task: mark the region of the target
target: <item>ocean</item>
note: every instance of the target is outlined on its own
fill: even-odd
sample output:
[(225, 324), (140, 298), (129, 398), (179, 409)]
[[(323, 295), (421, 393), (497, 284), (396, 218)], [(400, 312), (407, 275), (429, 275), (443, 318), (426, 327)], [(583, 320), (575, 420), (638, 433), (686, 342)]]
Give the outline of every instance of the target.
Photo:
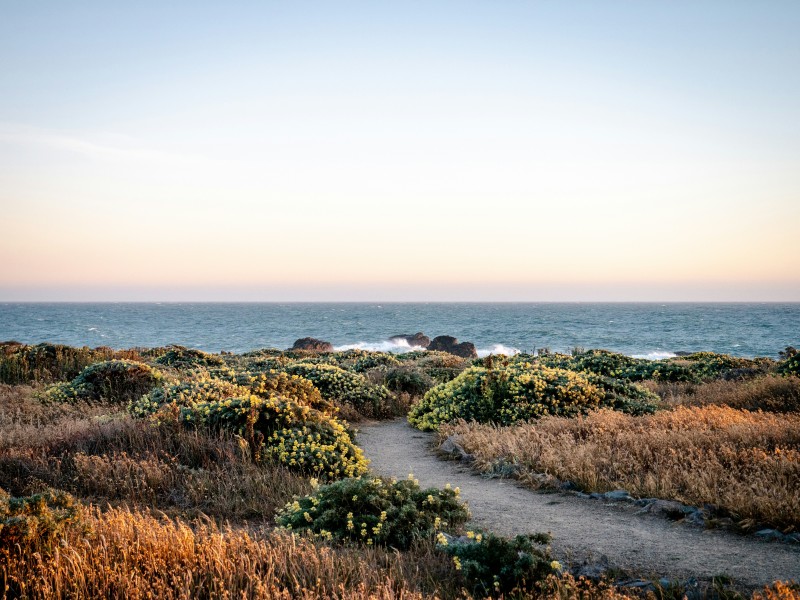
[(409, 346), (388, 341), (389, 336), (423, 331), (427, 336), (450, 335), (475, 344), (481, 355), (543, 349), (566, 352), (574, 347), (603, 348), (630, 355), (655, 359), (672, 356), (679, 351), (711, 351), (747, 357), (776, 355), (788, 345), (800, 346), (800, 303), (0, 303), (0, 340), (14, 340), (31, 344), (43, 342), (118, 348), (178, 344), (213, 352), (226, 351), (239, 353), (261, 348), (289, 348), (297, 338), (309, 336), (332, 342), (337, 349), (357, 348), (393, 351), (407, 351)]

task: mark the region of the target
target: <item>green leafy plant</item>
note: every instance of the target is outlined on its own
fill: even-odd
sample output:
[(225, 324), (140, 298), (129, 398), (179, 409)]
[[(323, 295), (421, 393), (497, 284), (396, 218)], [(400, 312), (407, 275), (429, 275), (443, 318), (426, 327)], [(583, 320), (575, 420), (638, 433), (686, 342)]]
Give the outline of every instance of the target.
[(170, 346), (164, 353), (154, 360), (156, 364), (175, 368), (181, 370), (188, 370), (200, 368), (218, 367), (224, 365), (224, 361), (220, 356), (207, 353), (200, 350), (187, 348), (182, 346)]
[(435, 385), (432, 378), (422, 370), (406, 366), (390, 369), (384, 377), (386, 387), (392, 391), (400, 393), (406, 393), (412, 396), (422, 396)]
[(467, 536), (443, 541), (440, 547), (452, 557), (457, 570), (459, 570), (468, 586), (476, 596), (482, 597), (528, 591), (532, 591), (537, 584), (545, 580), (549, 575), (561, 573), (561, 566), (557, 561), (553, 561), (546, 546), (551, 538), (546, 534), (522, 535), (510, 539), (491, 534), (468, 532)]
[(90, 365), (81, 371), (71, 382), (55, 384), (45, 391), (44, 399), (49, 401), (66, 402), (85, 401), (90, 402), (103, 400), (124, 405), (138, 399), (163, 381), (163, 375), (158, 371), (143, 363), (125, 360), (110, 360)]
[(52, 491), (25, 497), (11, 497), (4, 493), (0, 497), (0, 554), (14, 552), (16, 548), (35, 546), (39, 552), (50, 550), (58, 539), (62, 538), (68, 528), (80, 525), (80, 505), (71, 495), (61, 491)]
[(777, 369), (780, 374), (787, 375), (791, 375), (800, 376), (800, 353), (793, 347), (790, 346), (780, 353), (783, 359), (779, 364)]
[(469, 514), (465, 505), (460, 501), (458, 488), (454, 489), (420, 489), (418, 484), (410, 475), (408, 480), (397, 481), (380, 478), (350, 478), (319, 487), (311, 494), (289, 503), (277, 516), (277, 521), (281, 526), (294, 531), (308, 531), (323, 539), (349, 540), (360, 543), (391, 546), (400, 549), (409, 548), (414, 541), (432, 537), (443, 530), (457, 528), (469, 519)]

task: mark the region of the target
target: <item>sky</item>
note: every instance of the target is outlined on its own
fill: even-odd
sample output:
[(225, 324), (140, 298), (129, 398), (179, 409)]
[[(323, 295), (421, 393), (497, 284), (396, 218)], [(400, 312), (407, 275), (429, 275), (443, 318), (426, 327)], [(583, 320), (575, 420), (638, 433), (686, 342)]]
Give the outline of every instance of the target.
[(800, 301), (800, 2), (792, 1), (561, 2), (551, 1), (419, 2), (31, 2), (0, 0), (0, 301), (173, 300), (757, 301)]

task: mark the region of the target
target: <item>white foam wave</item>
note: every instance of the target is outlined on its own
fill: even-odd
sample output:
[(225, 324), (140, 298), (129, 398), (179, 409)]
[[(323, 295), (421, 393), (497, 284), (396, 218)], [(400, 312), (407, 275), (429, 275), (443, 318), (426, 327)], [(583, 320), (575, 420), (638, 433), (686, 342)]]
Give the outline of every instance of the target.
[(517, 354), (521, 351), (516, 348), (506, 346), (502, 344), (494, 344), (491, 348), (487, 349), (477, 349), (477, 353), (480, 358), (490, 355), (501, 355), (512, 356)]
[(398, 353), (403, 353), (418, 350), (425, 350), (425, 348), (420, 346), (412, 346), (404, 339), (396, 339), (394, 340), (386, 340), (378, 342), (359, 342), (352, 344), (347, 344), (333, 347), (335, 351), (353, 350), (354, 349), (372, 351)]
[(670, 352), (660, 351), (654, 351), (644, 354), (635, 354), (630, 357), (638, 359), (657, 360), (661, 360), (669, 358), (673, 358), (677, 356), (676, 354)]

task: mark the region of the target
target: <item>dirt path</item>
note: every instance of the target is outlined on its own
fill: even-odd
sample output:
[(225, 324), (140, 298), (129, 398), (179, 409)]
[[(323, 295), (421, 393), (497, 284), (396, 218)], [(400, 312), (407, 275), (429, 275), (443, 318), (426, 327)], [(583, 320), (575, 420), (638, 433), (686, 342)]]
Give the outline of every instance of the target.
[(723, 573), (746, 587), (761, 586), (777, 580), (800, 579), (800, 548), (789, 544), (769, 542), (725, 532), (699, 529), (652, 515), (636, 515), (638, 509), (628, 504), (618, 505), (582, 499), (563, 493), (542, 493), (523, 488), (511, 480), (490, 480), (477, 475), (460, 463), (440, 460), (431, 449), (434, 436), (412, 429), (403, 419), (363, 426), (356, 440), (370, 460), (372, 469), (379, 474), (405, 479), (412, 472), (423, 487), (442, 487), (447, 483), (460, 487), (462, 497), (469, 505), (475, 526), (506, 535), (549, 531), (553, 536), (553, 550), (560, 560), (596, 561), (605, 556), (611, 565), (645, 576), (667, 577), (684, 580), (693, 577), (704, 580)]

